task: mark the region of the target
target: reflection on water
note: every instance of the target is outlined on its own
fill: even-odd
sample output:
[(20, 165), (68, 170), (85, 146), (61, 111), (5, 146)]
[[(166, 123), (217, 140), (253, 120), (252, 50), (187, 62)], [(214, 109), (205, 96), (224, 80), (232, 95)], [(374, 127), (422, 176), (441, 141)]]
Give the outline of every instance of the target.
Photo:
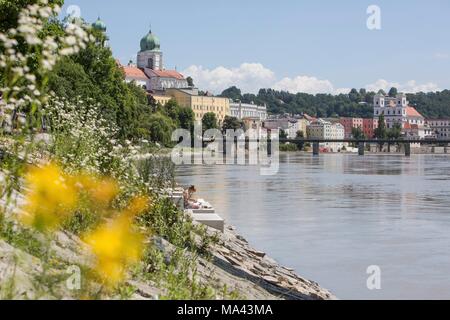
[[(419, 155), (411, 157), (372, 155), (361, 157), (354, 155), (323, 155), (317, 157), (301, 154), (281, 154), (280, 172), (275, 176), (259, 176), (259, 167), (239, 166), (184, 166), (178, 168), (178, 181), (183, 184), (194, 184), (198, 186), (198, 197), (207, 199), (230, 224), (237, 226), (240, 233), (247, 237), (254, 246), (265, 251), (284, 265), (293, 267), (301, 275), (318, 282), (335, 293), (339, 298), (398, 299), (425, 299), (450, 298), (450, 278), (448, 274), (450, 267), (450, 156)], [(366, 270), (369, 265), (380, 265), (382, 273), (382, 289), (378, 291), (369, 291), (366, 286), (367, 275)]]

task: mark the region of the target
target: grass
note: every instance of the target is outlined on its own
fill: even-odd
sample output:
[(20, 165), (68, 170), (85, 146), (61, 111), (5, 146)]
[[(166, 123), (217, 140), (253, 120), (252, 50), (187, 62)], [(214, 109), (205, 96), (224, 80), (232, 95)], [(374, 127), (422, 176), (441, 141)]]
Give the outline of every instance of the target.
[(17, 223), (12, 221), (8, 221), (4, 216), (4, 214), (0, 213), (0, 238), (12, 246), (17, 248), (35, 257), (39, 258), (43, 258), (45, 254), (46, 249), (43, 243), (37, 239), (36, 234), (30, 230), (23, 228)]

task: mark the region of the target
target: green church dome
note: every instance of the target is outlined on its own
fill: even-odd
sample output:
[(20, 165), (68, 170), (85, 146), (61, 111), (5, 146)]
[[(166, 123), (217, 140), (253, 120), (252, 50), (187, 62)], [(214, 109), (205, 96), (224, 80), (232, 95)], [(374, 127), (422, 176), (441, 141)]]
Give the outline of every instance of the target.
[(107, 28), (105, 23), (99, 18), (98, 17), (97, 21), (92, 24), (92, 27), (97, 30), (99, 30), (103, 32), (106, 32)]
[(160, 50), (160, 40), (153, 34), (151, 30), (150, 30), (148, 34), (142, 38), (141, 43), (140, 41), (141, 51), (143, 51)]

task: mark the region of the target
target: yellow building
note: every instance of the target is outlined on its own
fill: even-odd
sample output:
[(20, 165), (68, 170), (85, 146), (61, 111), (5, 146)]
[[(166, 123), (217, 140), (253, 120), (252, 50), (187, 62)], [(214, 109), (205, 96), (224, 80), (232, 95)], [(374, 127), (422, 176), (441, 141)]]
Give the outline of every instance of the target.
[(174, 98), (180, 106), (185, 107), (192, 109), (195, 115), (195, 120), (200, 122), (205, 114), (210, 112), (215, 113), (217, 118), (220, 125), (222, 124), (226, 115), (229, 115), (230, 111), (230, 102), (228, 98), (224, 98), (211, 96), (200, 96), (197, 89), (167, 89), (166, 91), (167, 95)]

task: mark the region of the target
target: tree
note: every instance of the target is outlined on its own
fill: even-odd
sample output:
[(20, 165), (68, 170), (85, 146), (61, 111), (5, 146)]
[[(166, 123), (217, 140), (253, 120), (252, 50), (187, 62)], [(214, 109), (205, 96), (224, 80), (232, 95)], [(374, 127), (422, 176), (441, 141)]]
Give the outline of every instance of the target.
[(205, 131), (211, 129), (218, 129), (218, 123), (217, 118), (215, 113), (210, 112), (208, 113), (207, 113), (203, 116), (202, 121), (203, 131)]
[(156, 113), (149, 116), (147, 123), (148, 135), (150, 141), (155, 142), (161, 143), (166, 146), (168, 146), (172, 143), (171, 138), (173, 130), (175, 130), (175, 126), (172, 120), (166, 116), (160, 113)]
[(384, 114), (382, 114), (379, 116), (378, 127), (375, 131), (375, 137), (378, 139), (386, 139), (387, 137), (387, 131), (385, 119)]
[(392, 87), (389, 92), (389, 96), (392, 97), (396, 97), (398, 93), (398, 92), (397, 88), (393, 87)]
[(240, 120), (235, 117), (227, 116), (225, 116), (224, 121), (222, 127), (223, 132), (226, 132), (226, 130), (234, 130), (243, 129), (244, 127), (244, 123)]
[(233, 100), (233, 101), (242, 100), (242, 97), (241, 90), (236, 87), (237, 86), (233, 86), (229, 88), (225, 90), (224, 90), (220, 96), (222, 97), (226, 97)]
[(188, 130), (192, 132), (193, 128), (194, 128), (195, 116), (194, 112), (189, 108), (185, 108), (180, 106), (175, 99), (170, 99), (165, 105), (158, 108), (161, 112), (172, 120), (177, 128), (180, 128)]
[[(302, 130), (298, 130), (300, 131), (297, 131), (296, 135), (296, 139), (304, 139), (305, 137), (305, 135), (303, 131)], [(304, 142), (298, 142), (296, 143), (298, 150), (303, 150), (304, 146)]]
[(395, 123), (393, 127), (387, 131), (387, 137), (390, 139), (399, 139), (402, 135), (402, 127), (399, 123)]
[(349, 97), (350, 101), (355, 102), (360, 102), (361, 98), (359, 93), (357, 89), (353, 88), (353, 90), (352, 88), (349, 94)]
[[(80, 97), (85, 101), (90, 100), (92, 104), (101, 104), (103, 117), (116, 124), (119, 129), (119, 138), (126, 139), (132, 139), (141, 138), (146, 135), (145, 121), (149, 118), (145, 116), (151, 111), (147, 97), (143, 89), (139, 87), (134, 83), (126, 83), (123, 71), (114, 58), (110, 49), (92, 42), (85, 48), (76, 55), (60, 60), (51, 73), (49, 79), (48, 88), (53, 91), (60, 97), (70, 100)], [(95, 29), (89, 32), (96, 32)]]
[(288, 135), (286, 131), (282, 129), (280, 130), (280, 134), (279, 138), (282, 139), (287, 139), (288, 137)]
[[(0, 0), (0, 17), (3, 17), (0, 20), (0, 32), (4, 32), (12, 28), (16, 28), (18, 25), (18, 18), (20, 11), (30, 5), (35, 4), (39, 2), (39, 0)], [(48, 2), (50, 6), (59, 5), (61, 8), (65, 0), (49, 0)]]
[(179, 111), (178, 116), (178, 120), (180, 128), (188, 130), (192, 133), (194, 129), (195, 119), (195, 113), (191, 110), (193, 109), (180, 107), (181, 108)]
[[(387, 138), (387, 131), (385, 119), (384, 114), (382, 114), (379, 116), (378, 127), (374, 133), (376, 138), (382, 140), (388, 139)], [(380, 149), (381, 150), (382, 150), (384, 143), (379, 143)]]
[[(223, 92), (223, 96), (229, 97), (234, 100), (239, 100), (243, 103), (249, 103), (253, 102), (259, 105), (267, 105), (268, 112), (274, 114), (299, 114), (306, 113), (313, 116), (322, 117), (328, 117), (334, 114), (343, 117), (352, 117), (369, 118), (373, 117), (373, 100), (377, 92), (369, 91), (365, 89), (360, 89), (358, 93), (360, 98), (356, 99), (356, 92), (346, 94), (333, 95), (329, 94), (318, 94), (314, 95), (305, 93), (297, 93), (295, 94), (284, 91), (279, 91), (272, 89), (260, 89), (257, 95), (253, 94), (243, 94), (239, 88), (231, 87)], [(407, 94), (407, 98), (412, 106), (426, 118), (450, 118), (450, 90), (444, 90), (440, 92), (435, 92)], [(379, 93), (385, 95), (384, 91), (380, 89)], [(362, 105), (358, 102), (366, 102)]]
[(366, 138), (364, 133), (360, 127), (353, 127), (352, 130), (352, 137), (355, 139), (364, 139)]
[(189, 87), (195, 87), (194, 81), (192, 77), (191, 78), (190, 76), (186, 78), (187, 82)]

